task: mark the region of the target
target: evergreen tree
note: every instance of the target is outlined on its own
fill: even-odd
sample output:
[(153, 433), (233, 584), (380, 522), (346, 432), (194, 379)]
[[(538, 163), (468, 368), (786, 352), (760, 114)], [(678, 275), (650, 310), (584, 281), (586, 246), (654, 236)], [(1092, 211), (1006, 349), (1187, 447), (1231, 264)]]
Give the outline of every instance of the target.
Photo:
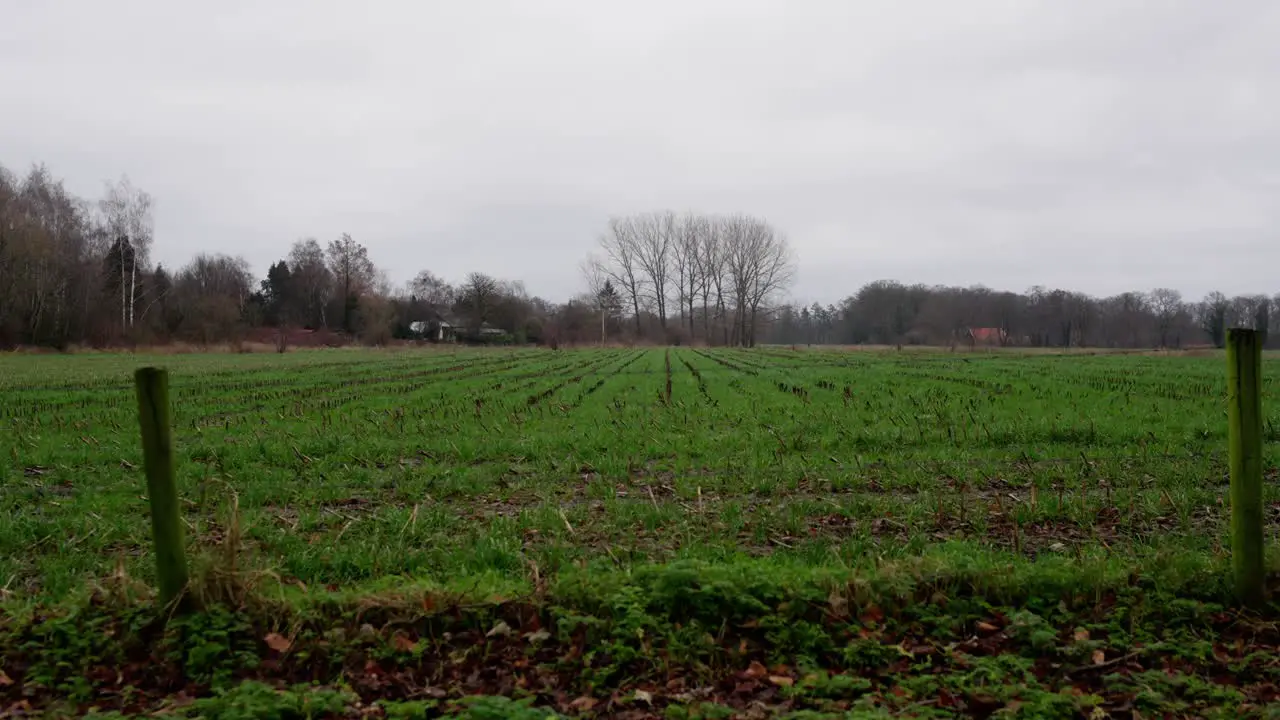
[(264, 324), (271, 326), (278, 326), (287, 324), (293, 320), (294, 293), (291, 271), (286, 261), (282, 260), (270, 266), (265, 280), (261, 281), (260, 287)]
[(598, 308), (601, 314), (601, 343), (605, 342), (607, 334), (607, 323), (609, 318), (617, 314), (622, 306), (621, 297), (610, 280), (606, 280), (605, 284), (600, 290), (596, 298)]

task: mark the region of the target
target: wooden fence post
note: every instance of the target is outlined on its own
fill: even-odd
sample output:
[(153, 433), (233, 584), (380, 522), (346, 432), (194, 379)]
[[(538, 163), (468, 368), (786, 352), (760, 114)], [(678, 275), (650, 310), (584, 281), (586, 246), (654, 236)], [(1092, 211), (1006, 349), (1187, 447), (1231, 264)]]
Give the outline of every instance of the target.
[(1261, 343), (1257, 332), (1249, 329), (1230, 329), (1227, 334), (1229, 447), (1232, 559), (1237, 595), (1247, 605), (1258, 606), (1264, 602), (1265, 580), (1262, 499)]
[(175, 478), (172, 445), (167, 370), (144, 366), (135, 372), (140, 426), (151, 516), (160, 602), (167, 606), (183, 597), (188, 580), (183, 529)]

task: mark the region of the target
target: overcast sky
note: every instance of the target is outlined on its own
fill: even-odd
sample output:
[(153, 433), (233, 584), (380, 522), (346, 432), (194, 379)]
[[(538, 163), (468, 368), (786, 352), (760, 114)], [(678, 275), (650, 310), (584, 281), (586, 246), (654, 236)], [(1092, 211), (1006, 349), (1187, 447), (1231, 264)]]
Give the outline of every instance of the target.
[(797, 299), (835, 301), (871, 280), (985, 285), (1018, 291), (1039, 283), (1101, 294), (1171, 285), (1196, 298), (1208, 291), (1280, 293), (1280, 3), (1273, 0), (1051, 0), (898, 0), (466, 1), (340, 2), (332, 1), (0, 0), (0, 163), (16, 171), (42, 161), (76, 193), (97, 197), (105, 181), (124, 173), (157, 198), (155, 259), (177, 266), (199, 250), (243, 255), (260, 274), (299, 237), (330, 239), (349, 231), (398, 284), (424, 267), (453, 280), (474, 269), (525, 282), (530, 292), (561, 301), (581, 287), (577, 268), (611, 215), (664, 208), (757, 213), (787, 233), (797, 253)]

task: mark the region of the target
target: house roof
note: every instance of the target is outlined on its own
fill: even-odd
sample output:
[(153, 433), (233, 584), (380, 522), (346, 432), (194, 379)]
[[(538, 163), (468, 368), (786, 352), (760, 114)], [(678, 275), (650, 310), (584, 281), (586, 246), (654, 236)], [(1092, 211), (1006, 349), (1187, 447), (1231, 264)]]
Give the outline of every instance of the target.
[(969, 331), (972, 337), (976, 340), (982, 341), (993, 340), (999, 340), (1006, 336), (1003, 328), (987, 327), (985, 328), (970, 328)]
[(449, 330), (453, 329), (455, 325), (443, 320), (418, 320), (409, 323), (409, 328), (411, 332), (423, 334), (436, 328)]
[[(436, 312), (432, 312), (425, 315), (425, 319), (414, 321), (409, 324), (410, 330), (414, 332), (424, 332), (430, 328), (441, 328), (445, 329), (466, 328), (467, 324), (454, 318), (448, 317)], [(482, 322), (478, 329), (481, 334), (505, 334), (506, 331), (487, 322)]]
[(446, 327), (455, 327), (460, 325), (461, 323), (453, 317), (445, 315), (437, 311), (428, 311), (421, 314), (419, 322)]

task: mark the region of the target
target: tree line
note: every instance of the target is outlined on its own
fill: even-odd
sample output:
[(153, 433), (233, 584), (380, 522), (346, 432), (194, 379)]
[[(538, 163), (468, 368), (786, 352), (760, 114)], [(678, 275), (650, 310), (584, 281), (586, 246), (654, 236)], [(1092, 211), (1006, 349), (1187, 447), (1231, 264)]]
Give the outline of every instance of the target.
[(531, 319), (553, 315), (551, 306), (527, 295), (519, 283), (502, 282), (476, 272), (455, 289), (424, 271), (406, 288), (395, 289), (372, 261), (367, 248), (346, 233), (324, 244), (313, 238), (300, 240), (257, 282), (245, 259), (215, 252), (198, 254), (176, 271), (149, 261), (154, 240), (152, 196), (125, 178), (107, 184), (100, 199), (77, 198), (42, 165), (19, 177), (0, 165), (0, 348), (24, 345), (63, 347), (78, 344), (101, 346), (181, 340), (199, 343), (234, 341), (261, 327), (301, 327), (334, 330), (350, 338), (378, 344), (411, 334), (407, 328), (420, 313), (451, 312), (504, 324), (513, 340), (538, 339), (542, 328), (530, 328)]
[(657, 211), (612, 218), (581, 269), (586, 290), (562, 304), (529, 295), (522, 283), (474, 271), (454, 284), (425, 269), (404, 286), (395, 287), (360, 242), (346, 233), (327, 240), (300, 238), (258, 280), (244, 258), (204, 251), (176, 270), (152, 263), (154, 198), (124, 177), (105, 186), (99, 199), (76, 198), (42, 165), (20, 177), (0, 166), (0, 347), (145, 344), (179, 340), (203, 344), (236, 341), (268, 328), (306, 328), (329, 331), (342, 340), (378, 344), (413, 336), (416, 321), (448, 320), (462, 338), (521, 343), (567, 344), (648, 342), (751, 346), (760, 343), (919, 344), (950, 345), (981, 342), (1031, 346), (1178, 347), (1222, 343), (1227, 326), (1250, 326), (1267, 331), (1273, 313), (1280, 313), (1280, 297), (1252, 295), (1229, 298), (1217, 292), (1194, 302), (1167, 288), (1096, 298), (1072, 291), (1035, 288), (1021, 294), (978, 287), (935, 287), (878, 280), (835, 304), (807, 306), (786, 300), (795, 276), (794, 254), (784, 234), (764, 219), (744, 214), (714, 215)]
[(1280, 333), (1270, 334), (1271, 317), (1280, 316), (1280, 296), (1246, 295), (1231, 297), (1215, 291), (1199, 300), (1186, 300), (1179, 291), (1168, 288), (1126, 292), (1102, 298), (1065, 290), (1034, 287), (1023, 293), (993, 290), (989, 288), (906, 285), (889, 279), (870, 283), (837, 304), (783, 304), (776, 308), (767, 341), (786, 344), (853, 344), (998, 345), (1044, 347), (1152, 348), (1223, 347), (1227, 327), (1249, 327), (1263, 332), (1270, 346), (1280, 346)]
[(35, 166), (22, 178), (0, 166), (0, 347), (145, 344), (179, 340), (204, 344), (239, 340), (261, 328), (329, 329), (343, 338), (378, 344), (413, 336), (416, 321), (448, 320), (463, 340), (482, 336), (492, 342), (575, 343), (694, 340), (751, 345), (769, 321), (769, 308), (789, 283), (792, 267), (786, 240), (764, 221), (745, 216), (718, 217), (654, 213), (612, 220), (602, 246), (607, 256), (584, 263), (589, 291), (562, 304), (529, 295), (522, 283), (474, 271), (454, 285), (425, 269), (404, 286), (395, 288), (362, 243), (346, 233), (325, 242), (315, 238), (300, 239), (257, 280), (245, 259), (218, 252), (201, 252), (177, 270), (150, 263), (154, 236), (152, 196), (125, 178), (107, 184), (100, 199), (76, 198), (43, 166)]

